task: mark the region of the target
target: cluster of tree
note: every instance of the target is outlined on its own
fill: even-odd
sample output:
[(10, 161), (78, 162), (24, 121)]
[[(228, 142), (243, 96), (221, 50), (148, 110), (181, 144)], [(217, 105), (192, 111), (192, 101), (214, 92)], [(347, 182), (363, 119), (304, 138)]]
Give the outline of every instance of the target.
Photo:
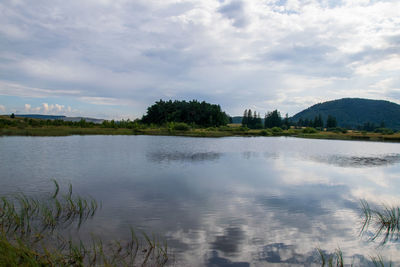
[(262, 122), (259, 112), (258, 115), (256, 111), (255, 110), (253, 114), (250, 108), (248, 111), (247, 108), (244, 112), (244, 114), (242, 120), (242, 125), (247, 127), (251, 129), (259, 129), (263, 128)]
[(385, 122), (383, 121), (378, 125), (374, 124), (373, 122), (367, 122), (362, 125), (357, 127), (358, 130), (369, 131), (377, 131), (377, 129), (386, 129), (385, 126)]
[(315, 116), (314, 120), (310, 120), (306, 118), (304, 121), (301, 117), (298, 121), (297, 120), (296, 126), (303, 127), (307, 127), (322, 128), (325, 126), (327, 127), (325, 128), (336, 128), (337, 126), (337, 122), (336, 118), (330, 115), (328, 115), (325, 125), (320, 113), (318, 116)]
[(119, 121), (111, 120), (112, 121), (104, 120), (101, 125), (101, 126), (105, 128), (119, 128), (132, 129), (136, 129), (140, 127), (140, 123), (137, 119), (133, 121), (129, 119), (127, 120), (123, 120)]
[(279, 111), (277, 110), (273, 110), (275, 111), (269, 112), (265, 115), (264, 123), (264, 127), (266, 128), (281, 127), (282, 125), (282, 119)]
[(256, 112), (252, 113), (251, 109), (246, 109), (243, 116), (242, 121), (242, 126), (245, 126), (251, 129), (271, 128), (276, 127), (288, 128), (290, 127), (290, 123), (287, 113), (285, 117), (286, 118), (282, 118), (279, 111), (277, 110), (272, 111), (267, 113), (264, 118), (264, 123), (262, 120), (259, 113)]
[(5, 119), (0, 119), (0, 127), (10, 126), (11, 127), (25, 127), (29, 126), (34, 127), (55, 126), (61, 126), (80, 127), (85, 128), (94, 127), (96, 123), (90, 122), (88, 122), (84, 120), (76, 121), (53, 120), (47, 119), (48, 120), (38, 119), (32, 119), (26, 118), (20, 119), (14, 119), (17, 117), (13, 114), (9, 117), (13, 120)]
[(251, 109), (246, 109), (243, 116), (242, 121), (242, 125), (247, 127), (251, 129), (255, 129), (266, 128), (281, 127), (279, 128), (287, 129), (291, 126), (306, 127), (323, 128), (325, 126), (328, 128), (337, 128), (337, 119), (329, 114), (325, 124), (321, 115), (315, 116), (314, 120), (304, 119), (300, 118), (297, 122), (292, 122), (289, 118), (287, 113), (283, 119), (278, 109), (265, 114), (264, 120), (264, 126), (259, 114), (256, 112), (252, 113)]
[(158, 124), (160, 125), (169, 122), (183, 122), (189, 124), (193, 124), (206, 127), (217, 127), (229, 123), (230, 117), (226, 113), (222, 111), (220, 105), (211, 104), (194, 100), (188, 102), (184, 101), (166, 101), (160, 100), (153, 105), (148, 107), (146, 115), (143, 116), (141, 122), (148, 124)]
[(135, 129), (141, 127), (138, 120), (133, 121), (129, 120), (124, 120), (118, 121), (110, 120), (112, 121), (104, 120), (101, 124), (97, 124), (93, 122), (89, 122), (83, 119), (76, 121), (69, 121), (56, 119), (54, 120), (47, 119), (47, 120), (42, 119), (22, 118), (13, 119), (17, 117), (15, 116), (10, 116), (11, 120), (7, 119), (0, 118), (0, 128), (9, 127), (28, 127), (26, 126), (34, 127), (57, 126), (79, 127), (84, 128), (91, 128), (96, 126), (106, 128), (116, 128)]

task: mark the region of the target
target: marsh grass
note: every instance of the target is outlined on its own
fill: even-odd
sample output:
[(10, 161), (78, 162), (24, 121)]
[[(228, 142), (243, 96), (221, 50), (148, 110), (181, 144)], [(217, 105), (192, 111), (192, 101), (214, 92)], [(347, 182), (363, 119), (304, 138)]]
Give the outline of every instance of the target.
[(73, 194), (71, 184), (66, 193), (60, 194), (60, 187), (57, 181), (53, 180), (55, 188), (53, 193), (42, 199), (33, 198), (21, 193), (16, 194), (10, 197), (0, 197), (0, 266), (114, 266), (163, 266), (168, 260), (168, 248), (166, 244), (162, 244), (155, 236), (150, 237), (143, 232), (140, 238), (131, 228), (129, 239), (122, 241), (114, 241), (104, 244), (100, 237), (92, 236), (91, 241), (73, 240), (71, 236), (66, 236), (66, 229), (73, 228), (77, 231), (85, 221), (94, 217), (100, 206), (97, 201), (90, 197), (86, 198)]
[[(353, 264), (346, 264), (343, 257), (343, 253), (341, 249), (337, 248), (333, 253), (328, 253), (319, 248), (317, 248), (317, 250), (319, 254), (321, 262), (321, 267), (336, 267), (353, 266)], [(370, 258), (370, 262), (373, 266), (378, 267), (392, 267), (392, 262), (386, 263), (381, 255), (377, 255), (379, 256), (371, 256)]]
[(322, 139), (345, 140), (380, 141), (400, 142), (400, 133), (389, 134), (381, 133), (369, 132), (349, 131), (345, 133), (334, 131), (319, 131), (313, 128), (297, 129), (293, 129), (283, 130), (279, 128), (271, 129), (249, 129), (240, 125), (230, 124), (226, 126), (203, 128), (185, 124), (172, 122), (164, 125), (156, 125), (134, 124), (132, 128), (110, 127), (104, 127), (101, 125), (91, 124), (87, 127), (82, 127), (63, 125), (58, 126), (50, 125), (42, 125), (36, 126), (27, 124), (20, 118), (11, 119), (0, 116), (0, 120), (3, 118), (16, 123), (11, 125), (0, 126), (0, 136), (58, 136), (81, 135), (151, 135), (174, 136), (205, 137), (251, 136), (290, 136), (303, 138)]
[[(372, 208), (366, 200), (360, 200), (362, 224), (360, 230), (360, 235), (368, 235), (368, 239), (370, 242), (379, 241), (379, 245), (383, 246), (388, 242), (394, 242), (399, 240), (400, 236), (400, 207), (398, 207), (383, 205), (380, 207)], [(321, 266), (344, 266), (344, 263), (342, 251), (338, 248), (334, 253), (328, 254), (321, 249), (317, 247), (321, 262)], [(370, 261), (373, 266), (379, 267), (392, 266), (392, 262), (386, 262), (381, 255), (376, 256), (371, 256)]]
[(365, 200), (361, 200), (361, 207), (363, 220), (363, 224), (359, 234), (364, 234), (368, 232), (373, 232), (369, 239), (372, 241), (376, 241), (380, 240), (380, 245), (383, 245), (390, 241), (398, 241), (400, 236), (400, 207), (396, 207), (383, 205), (382, 207), (375, 209), (370, 207), (370, 206)]
[(336, 249), (334, 253), (332, 254), (328, 254), (324, 253), (324, 251), (319, 248), (317, 248), (319, 254), (321, 259), (321, 266), (324, 267), (326, 266), (331, 267), (335, 266), (342, 267), (344, 266), (343, 256), (342, 252), (340, 248)]

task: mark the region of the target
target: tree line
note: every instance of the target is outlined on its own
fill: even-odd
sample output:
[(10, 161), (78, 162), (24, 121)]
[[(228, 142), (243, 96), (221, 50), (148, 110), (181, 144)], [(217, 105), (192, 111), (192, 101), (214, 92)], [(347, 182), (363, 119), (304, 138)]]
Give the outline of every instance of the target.
[(324, 128), (325, 125), (327, 129), (328, 128), (337, 128), (337, 121), (335, 117), (329, 115), (325, 123), (324, 122), (320, 114), (314, 118), (314, 120), (307, 119), (303, 120), (302, 118), (295, 122), (291, 121), (287, 113), (283, 119), (278, 109), (264, 115), (264, 120), (262, 120), (260, 114), (255, 111), (253, 112), (249, 109), (245, 109), (242, 121), (242, 125), (251, 129), (255, 129), (268, 128), (279, 127), (285, 129), (291, 128), (289, 126), (305, 127)]
[(220, 106), (218, 105), (206, 103), (205, 101), (199, 102), (196, 99), (188, 102), (184, 101), (171, 100), (167, 101), (159, 100), (147, 109), (147, 113), (142, 117), (141, 122), (147, 124), (154, 124), (161, 125), (170, 122), (179, 122), (206, 127), (216, 127), (225, 125), (230, 122), (230, 118), (226, 113), (222, 111)]
[(11, 127), (46, 127), (50, 126), (57, 127), (65, 126), (70, 127), (91, 128), (95, 127), (110, 128), (122, 128), (133, 129), (139, 127), (139, 121), (137, 120), (133, 121), (129, 120), (123, 120), (119, 121), (111, 120), (112, 121), (105, 120), (100, 124), (92, 122), (87, 121), (84, 119), (77, 121), (70, 121), (58, 119), (42, 119), (24, 118), (20, 118), (16, 115), (12, 114), (9, 119), (0, 118), (0, 128)]

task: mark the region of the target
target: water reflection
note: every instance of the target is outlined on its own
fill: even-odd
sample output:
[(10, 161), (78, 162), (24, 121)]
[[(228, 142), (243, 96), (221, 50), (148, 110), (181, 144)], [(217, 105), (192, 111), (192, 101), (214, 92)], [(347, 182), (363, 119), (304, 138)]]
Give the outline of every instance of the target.
[(244, 234), (245, 234), (241, 229), (240, 227), (228, 227), (228, 228), (224, 230), (224, 234), (216, 236), (216, 240), (212, 243), (212, 248), (216, 250), (218, 250), (226, 254), (234, 254), (238, 252), (239, 251), (239, 247), (242, 242), (244, 239)]
[(250, 266), (250, 264), (246, 262), (233, 262), (228, 259), (221, 257), (220, 258), (217, 251), (212, 251), (212, 255), (211, 256), (208, 260), (206, 266), (211, 267), (246, 267)]
[(318, 162), (334, 165), (341, 167), (375, 167), (388, 165), (392, 165), (400, 162), (400, 154), (389, 154), (385, 155), (381, 155), (372, 157), (364, 156), (357, 156), (335, 155), (328, 155), (330, 156), (322, 155), (311, 158)]
[(319, 256), (317, 251), (306, 254), (300, 254), (296, 252), (296, 246), (292, 245), (286, 245), (283, 243), (275, 243), (264, 246), (261, 251), (259, 260), (264, 261), (271, 263), (282, 263), (295, 264), (300, 265), (309, 266), (313, 263), (317, 263), (319, 260)]
[(213, 161), (218, 159), (221, 157), (222, 153), (210, 152), (199, 152), (195, 153), (185, 152), (177, 152), (179, 151), (171, 152), (162, 152), (158, 151), (156, 152), (148, 153), (147, 156), (149, 160), (160, 163), (160, 162), (179, 161), (197, 162), (206, 161)]
[[(400, 144), (325, 141), (288, 138), (232, 138), (208, 139), (135, 136), (78, 136), (58, 138), (0, 138), (0, 191), (11, 191), (18, 187), (33, 194), (45, 191), (49, 186), (50, 178), (56, 177), (61, 184), (71, 182), (79, 194), (88, 194), (102, 202), (103, 207), (95, 219), (82, 227), (79, 234), (89, 236), (93, 232), (111, 239), (124, 238), (130, 227), (163, 236), (167, 239), (169, 247), (175, 254), (176, 266), (245, 266), (283, 263), (290, 266), (318, 265), (320, 261), (315, 248), (319, 246), (330, 253), (340, 246), (348, 262), (354, 259), (363, 259), (376, 254), (376, 247), (359, 238), (359, 199), (373, 195), (377, 201), (387, 198), (400, 202), (399, 158)], [(388, 249), (381, 252), (382, 256), (400, 262), (399, 248), (389, 243)], [(377, 165), (381, 168), (364, 168)], [(379, 177), (386, 177), (382, 182)], [(17, 161), (18, 168), (13, 167)]]

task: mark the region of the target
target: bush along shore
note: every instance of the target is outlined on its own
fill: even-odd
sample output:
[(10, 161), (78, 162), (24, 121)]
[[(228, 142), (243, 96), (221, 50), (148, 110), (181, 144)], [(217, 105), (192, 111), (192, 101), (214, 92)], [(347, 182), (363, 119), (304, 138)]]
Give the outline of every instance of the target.
[(385, 141), (400, 142), (400, 133), (395, 133), (392, 131), (376, 131), (372, 132), (364, 131), (353, 131), (340, 128), (319, 129), (311, 127), (292, 127), (288, 129), (283, 129), (279, 127), (274, 127), (263, 129), (250, 129), (245, 126), (238, 124), (229, 124), (217, 127), (201, 127), (194, 124), (189, 124), (181, 122), (167, 122), (160, 125), (154, 124), (145, 124), (138, 121), (105, 121), (101, 124), (97, 124), (83, 120), (76, 122), (57, 120), (49, 120), (21, 118), (17, 117), (11, 118), (8, 116), (0, 116), (0, 136), (58, 136), (81, 135), (155, 135), (178, 136), (205, 137), (249, 136), (289, 136), (305, 138), (325, 139), (379, 141)]
[(68, 235), (68, 231), (78, 230), (87, 220), (93, 219), (99, 207), (97, 201), (91, 198), (83, 197), (73, 194), (71, 185), (66, 193), (60, 193), (59, 184), (54, 180), (55, 189), (53, 193), (44, 197), (34, 198), (21, 193), (10, 196), (0, 196), (0, 266), (164, 266), (168, 260), (168, 252), (166, 243), (162, 243), (153, 237), (151, 238), (144, 233), (139, 236), (131, 229), (129, 239), (122, 241), (115, 241), (105, 244), (100, 237), (92, 237), (92, 240), (77, 240)]

